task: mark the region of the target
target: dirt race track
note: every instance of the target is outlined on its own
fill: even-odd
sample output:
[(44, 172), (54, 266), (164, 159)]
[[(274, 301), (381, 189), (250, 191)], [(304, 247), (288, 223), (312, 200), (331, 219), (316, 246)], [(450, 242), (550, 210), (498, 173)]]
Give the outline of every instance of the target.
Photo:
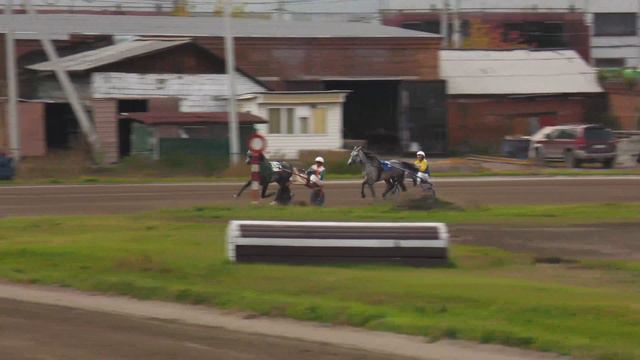
[(400, 357), (315, 343), (282, 338), (236, 332), (223, 329), (141, 318), (121, 316), (99, 312), (90, 312), (71, 308), (0, 299), (0, 346), (3, 360), (22, 359), (267, 359), (298, 359), (305, 360), (320, 359), (366, 359), (379, 360), (396, 358), (405, 359)]
[[(209, 183), (202, 184), (97, 185), (64, 185), (0, 187), (0, 217), (5, 216), (82, 214), (108, 214), (129, 213), (173, 207), (186, 207), (217, 204), (247, 204), (250, 200), (250, 192), (245, 193), (239, 200), (231, 196), (240, 188), (240, 183)], [(475, 206), (493, 204), (559, 204), (587, 202), (640, 202), (640, 177), (636, 176), (623, 177), (527, 178), (466, 178), (434, 180), (439, 198), (464, 206)], [(359, 183), (355, 181), (328, 183), (326, 187), (327, 201), (326, 206), (358, 206), (381, 202), (382, 183), (376, 187), (378, 198), (374, 200), (366, 189), (367, 199), (361, 199)], [(308, 201), (309, 190), (299, 185), (294, 185), (294, 202)], [(419, 196), (420, 190), (409, 185), (409, 191), (402, 196)]]
[(498, 247), (510, 251), (534, 254), (538, 259), (572, 260), (582, 258), (615, 259), (640, 260), (640, 223), (629, 223), (627, 224), (599, 224), (545, 227), (525, 226), (517, 227), (513, 226), (463, 225), (451, 225), (450, 230), (453, 244), (463, 244)]
[(366, 360), (399, 359), (446, 360), (560, 360), (565, 358), (551, 354), (455, 340), (447, 340), (431, 343), (418, 336), (409, 336), (371, 331), (346, 327), (226, 312), (207, 307), (134, 299), (116, 296), (89, 294), (68, 289), (33, 285), (14, 285), (0, 282), (0, 356), (3, 360), (24, 359), (210, 359), (232, 360), (293, 359), (307, 360), (324, 359)]

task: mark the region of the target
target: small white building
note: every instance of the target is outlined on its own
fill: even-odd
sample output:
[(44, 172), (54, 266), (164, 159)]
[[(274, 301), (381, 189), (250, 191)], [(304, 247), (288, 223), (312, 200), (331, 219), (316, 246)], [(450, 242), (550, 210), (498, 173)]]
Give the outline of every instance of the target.
[(256, 125), (257, 131), (267, 139), (267, 149), (266, 153), (267, 157), (289, 158), (298, 158), (299, 150), (334, 150), (342, 148), (343, 142), (343, 107), (348, 91), (313, 91), (293, 92), (287, 91), (285, 92), (259, 92), (242, 95), (238, 97), (238, 108), (240, 112), (246, 112), (267, 119), (269, 123)]

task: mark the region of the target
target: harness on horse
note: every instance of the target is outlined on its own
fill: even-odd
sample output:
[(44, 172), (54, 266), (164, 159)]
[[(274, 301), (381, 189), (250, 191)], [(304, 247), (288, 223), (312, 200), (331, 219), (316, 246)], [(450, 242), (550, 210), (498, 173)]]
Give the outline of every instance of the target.
[(383, 171), (388, 171), (393, 169), (394, 167), (390, 162), (385, 160), (381, 160), (380, 162), (381, 168), (382, 166)]
[(280, 162), (274, 161), (272, 161), (268, 163), (270, 163), (271, 169), (274, 172), (278, 172), (283, 171), (282, 165)]

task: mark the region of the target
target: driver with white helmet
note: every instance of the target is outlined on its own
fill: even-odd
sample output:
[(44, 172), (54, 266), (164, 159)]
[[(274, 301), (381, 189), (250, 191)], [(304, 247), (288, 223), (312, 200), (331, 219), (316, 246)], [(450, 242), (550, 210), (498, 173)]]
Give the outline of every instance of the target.
[(306, 172), (308, 181), (308, 183), (313, 184), (317, 186), (322, 186), (324, 178), (326, 173), (326, 169), (324, 166), (324, 159), (319, 156), (315, 158), (315, 164), (310, 167)]
[(428, 181), (429, 179), (429, 166), (424, 152), (419, 150), (416, 154), (417, 159), (414, 162), (414, 166), (416, 167), (417, 173), (417, 178), (421, 180), (422, 181)]

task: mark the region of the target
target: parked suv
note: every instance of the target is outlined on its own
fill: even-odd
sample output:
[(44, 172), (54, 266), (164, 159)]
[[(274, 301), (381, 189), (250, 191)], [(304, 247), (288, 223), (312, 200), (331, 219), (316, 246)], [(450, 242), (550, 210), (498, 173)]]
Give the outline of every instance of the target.
[(15, 173), (15, 170), (13, 164), (13, 160), (2, 153), (0, 151), (0, 180), (10, 180), (14, 177)]
[(532, 136), (530, 146), (529, 157), (536, 159), (541, 165), (548, 161), (564, 161), (568, 167), (578, 167), (585, 162), (601, 162), (604, 168), (610, 168), (614, 166), (616, 155), (616, 141), (612, 132), (601, 125), (587, 124), (589, 125), (572, 125), (545, 127)]

